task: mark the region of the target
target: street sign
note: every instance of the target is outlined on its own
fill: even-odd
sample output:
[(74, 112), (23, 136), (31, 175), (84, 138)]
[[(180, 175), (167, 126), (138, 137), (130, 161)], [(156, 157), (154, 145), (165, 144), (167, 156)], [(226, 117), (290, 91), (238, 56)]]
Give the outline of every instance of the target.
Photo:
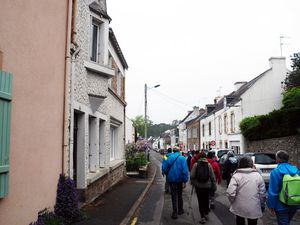
[(217, 145), (216, 144), (216, 143), (213, 139), (211, 142), (210, 140), (210, 145), (213, 146)]

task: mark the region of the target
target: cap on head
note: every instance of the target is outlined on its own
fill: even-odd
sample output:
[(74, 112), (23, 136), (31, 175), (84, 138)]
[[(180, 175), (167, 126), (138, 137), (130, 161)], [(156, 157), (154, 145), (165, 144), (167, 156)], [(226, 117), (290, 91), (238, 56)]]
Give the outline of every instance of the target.
[(179, 150), (179, 147), (175, 146), (173, 149), (173, 152), (179, 152), (180, 148)]

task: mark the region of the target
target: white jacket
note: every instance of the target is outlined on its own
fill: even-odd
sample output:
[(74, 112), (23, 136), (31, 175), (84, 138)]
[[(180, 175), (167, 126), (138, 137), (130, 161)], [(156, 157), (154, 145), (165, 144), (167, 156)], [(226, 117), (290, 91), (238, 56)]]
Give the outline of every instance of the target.
[(230, 181), (227, 191), (227, 195), (231, 204), (230, 211), (234, 214), (245, 218), (256, 219), (262, 217), (262, 213), (261, 206), (265, 205), (265, 196), (266, 191), (264, 182), (262, 176), (258, 173), (256, 169), (248, 168), (244, 168), (240, 169), (237, 169), (233, 175)]

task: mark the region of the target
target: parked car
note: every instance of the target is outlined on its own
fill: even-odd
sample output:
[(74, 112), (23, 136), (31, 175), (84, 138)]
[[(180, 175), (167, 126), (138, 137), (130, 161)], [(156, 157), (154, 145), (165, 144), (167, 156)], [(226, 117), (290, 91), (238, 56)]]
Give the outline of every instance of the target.
[(270, 178), (270, 174), (272, 170), (273, 169), (277, 167), (276, 156), (274, 153), (264, 153), (260, 152), (258, 153), (247, 153), (243, 154), (246, 156), (250, 156), (252, 159), (256, 168), (258, 169), (262, 176), (267, 186), (268, 186)]

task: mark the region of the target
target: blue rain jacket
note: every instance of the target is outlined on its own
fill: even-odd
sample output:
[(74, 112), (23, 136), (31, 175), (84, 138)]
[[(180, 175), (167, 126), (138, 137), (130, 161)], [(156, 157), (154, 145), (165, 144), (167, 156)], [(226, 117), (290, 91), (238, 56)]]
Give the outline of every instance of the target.
[[(166, 159), (165, 164), (163, 159), (162, 170), (163, 174), (164, 172), (168, 166), (172, 164), (176, 158), (177, 158), (177, 159), (171, 168), (167, 176), (167, 181), (170, 182), (182, 182), (186, 183), (188, 180), (188, 168), (186, 160), (184, 156), (181, 156), (179, 152), (176, 152), (169, 155), (167, 161)], [(177, 157), (179, 155), (178, 159)]]
[(270, 180), (268, 192), (268, 208), (272, 208), (276, 211), (281, 211), (291, 209), (299, 209), (300, 205), (298, 206), (289, 206), (284, 204), (279, 201), (279, 194), (282, 188), (282, 184), (283, 176), (286, 174), (293, 176), (296, 174), (300, 175), (300, 171), (294, 166), (288, 163), (281, 163), (279, 164), (278, 164), (277, 168), (273, 169), (270, 175)]

